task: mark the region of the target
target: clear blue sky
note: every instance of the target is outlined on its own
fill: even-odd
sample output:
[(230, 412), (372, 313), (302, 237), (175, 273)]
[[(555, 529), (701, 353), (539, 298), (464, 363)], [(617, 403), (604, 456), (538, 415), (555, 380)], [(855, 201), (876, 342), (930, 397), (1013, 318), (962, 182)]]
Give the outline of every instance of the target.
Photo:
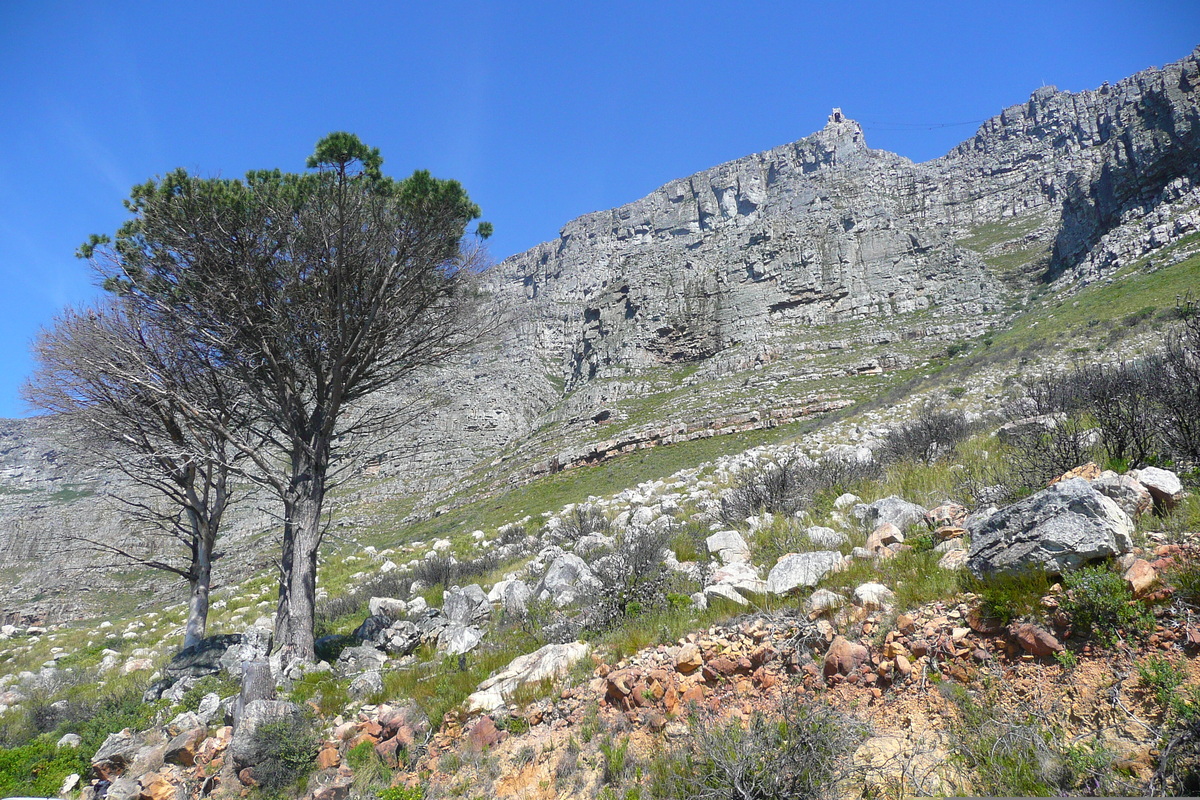
[(0, 2), (0, 272), (0, 417), (27, 415), (17, 390), (29, 370), (28, 343), (64, 304), (86, 302), (95, 292), (86, 266), (71, 255), (90, 232), (112, 232), (125, 218), (121, 202), (133, 184), (178, 166), (235, 177), (252, 168), (300, 169), (317, 138), (333, 130), (350, 130), (383, 151), (386, 171), (400, 176), (420, 167), (462, 182), (497, 230), (490, 247), (497, 260), (550, 238), (574, 216), (634, 200), (673, 178), (802, 137), (821, 127), (833, 105), (864, 124), (869, 144), (919, 160), (934, 158), (974, 133), (976, 122), (1024, 100), (1042, 83), (1078, 91), (1184, 57), (1200, 40), (1200, 1), (1122, 2), (719, 2), (296, 2)]

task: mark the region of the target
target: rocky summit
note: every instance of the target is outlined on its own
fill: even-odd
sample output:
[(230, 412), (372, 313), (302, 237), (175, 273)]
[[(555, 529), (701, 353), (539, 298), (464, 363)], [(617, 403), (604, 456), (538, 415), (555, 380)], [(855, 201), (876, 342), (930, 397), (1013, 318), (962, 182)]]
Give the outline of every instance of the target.
[(222, 530), (208, 637), (181, 651), (181, 583), (120, 558), (170, 559), (172, 543), (144, 535), (130, 519), (128, 502), (144, 501), (119, 473), (88, 466), (57, 419), (0, 420), (0, 789), (9, 775), (4, 748), (49, 748), (67, 798), (257, 797), (278, 790), (309, 798), (696, 796), (753, 772), (754, 797), (1179, 792), (1200, 786), (1199, 506), (1200, 321), (1193, 296), (1200, 279), (1200, 48), (1178, 62), (1077, 94), (1045, 87), (988, 120), (950, 153), (923, 164), (869, 147), (863, 127), (840, 108), (811, 136), (670, 182), (638, 201), (568, 221), (556, 239), (506, 259), (486, 273), (487, 294), (505, 312), (502, 330), (480, 350), (387, 391), (388, 410), (412, 421), (386, 438), (351, 442), (319, 558), (316, 661), (288, 660), (273, 650), (278, 511), (254, 486), (240, 486)]

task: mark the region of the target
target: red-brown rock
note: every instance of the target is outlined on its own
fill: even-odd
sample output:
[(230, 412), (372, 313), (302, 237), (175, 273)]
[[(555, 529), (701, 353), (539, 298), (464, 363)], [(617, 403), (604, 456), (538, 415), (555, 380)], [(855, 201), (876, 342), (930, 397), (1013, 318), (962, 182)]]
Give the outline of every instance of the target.
[(1015, 623), (1009, 626), (1009, 633), (1024, 651), (1038, 657), (1044, 657), (1063, 650), (1063, 646), (1054, 636), (1043, 628), (1032, 623)]
[(870, 654), (868, 648), (860, 644), (854, 643), (841, 636), (837, 636), (830, 645), (824, 657), (823, 673), (827, 677), (837, 674), (844, 675), (850, 675), (861, 666), (868, 661)]

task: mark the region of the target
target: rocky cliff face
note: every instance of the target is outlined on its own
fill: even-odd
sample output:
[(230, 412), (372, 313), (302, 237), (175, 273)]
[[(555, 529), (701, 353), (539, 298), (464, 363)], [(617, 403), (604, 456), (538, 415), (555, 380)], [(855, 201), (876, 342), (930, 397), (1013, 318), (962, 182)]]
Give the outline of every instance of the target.
[[(1200, 49), (1181, 61), (1096, 90), (1072, 94), (1046, 87), (983, 124), (975, 135), (942, 158), (920, 164), (867, 146), (862, 128), (835, 109), (824, 129), (804, 139), (673, 181), (638, 201), (567, 222), (558, 238), (503, 261), (492, 274), (490, 289), (517, 318), (508, 336), (491, 350), (440, 372), (416, 393), (435, 407), (420, 423), (391, 441), (375, 442), (356, 490), (342, 500), (345, 506), (400, 494), (445, 495), (471, 467), (498, 463), (502, 451), (527, 468), (624, 448), (623, 441), (670, 440), (679, 433), (736, 430), (794, 409), (833, 408), (845, 403), (829, 376), (872, 374), (920, 362), (893, 349), (900, 341), (951, 341), (981, 332), (1021, 287), (1013, 274), (1058, 281), (1063, 289), (1101, 277), (1200, 230)], [(0, 568), (8, 587), (0, 615), (29, 607), (37, 592), (80, 585), (44, 557), (66, 532), (85, 530), (115, 539), (130, 535), (119, 514), (96, 497), (115, 488), (110, 477), (64, 462), (50, 423), (29, 421), (0, 426)], [(615, 399), (649, 397), (684, 382), (670, 370), (684, 366), (697, 403), (642, 409), (647, 428), (610, 441), (600, 430)], [(246, 510), (229, 520), (235, 543), (272, 527), (264, 511)], [(411, 407), (411, 392), (393, 398), (398, 414)]]
[[(975, 136), (942, 158), (922, 164), (867, 147), (862, 128), (835, 108), (823, 130), (792, 144), (731, 162), (670, 183), (635, 203), (581, 217), (565, 225), (558, 238), (501, 263), (494, 289), (530, 311), (524, 332), (572, 388), (598, 377), (618, 377), (649, 365), (704, 360), (735, 343), (768, 341), (792, 327), (935, 308), (949, 315), (986, 311), (1002, 302), (998, 283), (979, 252), (959, 243), (984, 227), (1022, 221), (1016, 243), (1000, 237), (988, 245), (1048, 246), (1048, 276), (1120, 266), (1120, 255), (1097, 248), (1116, 228), (1129, 228), (1114, 237), (1157, 248), (1197, 228), (1200, 198), (1193, 185), (1200, 174), (1200, 49), (1178, 63), (1138, 74), (1116, 85), (1072, 95), (1047, 86), (983, 124)], [(1125, 246), (1123, 255), (1141, 255), (1138, 247)], [(1171, 226), (1160, 226), (1166, 205)]]

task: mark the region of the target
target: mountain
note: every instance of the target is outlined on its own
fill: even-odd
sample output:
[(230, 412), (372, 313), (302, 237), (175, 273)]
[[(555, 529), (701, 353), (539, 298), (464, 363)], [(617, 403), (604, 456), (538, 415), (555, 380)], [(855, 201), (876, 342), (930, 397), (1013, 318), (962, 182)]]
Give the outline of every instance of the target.
[[(868, 146), (862, 127), (836, 108), (823, 129), (803, 139), (671, 182), (638, 201), (569, 221), (556, 239), (500, 262), (489, 277), (489, 290), (513, 315), (512, 328), (489, 349), (396, 392), (396, 406), (410, 403), (415, 392), (436, 408), (396, 439), (376, 443), (335, 504), (335, 522), (341, 527), (421, 519), (474, 496), (641, 448), (784, 424), (869, 399), (923, 368), (953, 343), (1001, 330), (1035, 296), (1070, 294), (1172, 247), (1200, 229), (1200, 49), (1180, 61), (1091, 91), (1068, 93), (1046, 86), (982, 124), (975, 135), (942, 157), (922, 164)], [(89, 561), (68, 539), (74, 531), (116, 542), (132, 542), (119, 508), (101, 496), (122, 491), (117, 478), (69, 464), (51, 420), (13, 420), (0, 425), (0, 618), (26, 621), (82, 615), (162, 588), (154, 576), (71, 572)], [(249, 546), (256, 537), (273, 535), (270, 511), (248, 503), (230, 519), (227, 548), (260, 554), (232, 565), (231, 580), (265, 565), (270, 554)]]

